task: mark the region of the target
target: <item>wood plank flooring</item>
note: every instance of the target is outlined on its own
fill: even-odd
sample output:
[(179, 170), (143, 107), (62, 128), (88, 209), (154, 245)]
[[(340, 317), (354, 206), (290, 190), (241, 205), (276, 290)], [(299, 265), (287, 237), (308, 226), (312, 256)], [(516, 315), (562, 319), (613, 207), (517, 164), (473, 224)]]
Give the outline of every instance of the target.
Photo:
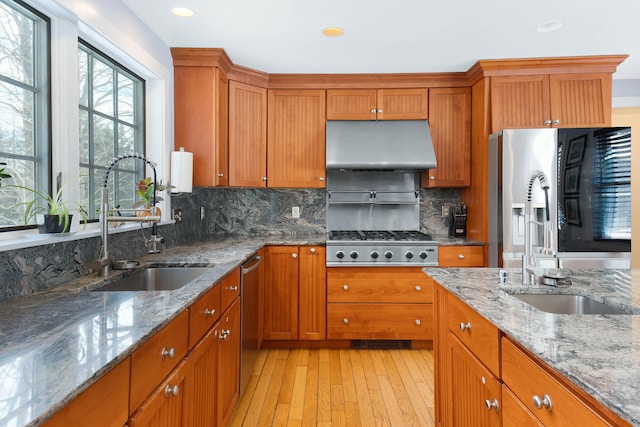
[(247, 389), (238, 404), (229, 425), (234, 427), (245, 426), (367, 426), (434, 426), (433, 351), (424, 349), (401, 350), (363, 349), (272, 349), (262, 350)]

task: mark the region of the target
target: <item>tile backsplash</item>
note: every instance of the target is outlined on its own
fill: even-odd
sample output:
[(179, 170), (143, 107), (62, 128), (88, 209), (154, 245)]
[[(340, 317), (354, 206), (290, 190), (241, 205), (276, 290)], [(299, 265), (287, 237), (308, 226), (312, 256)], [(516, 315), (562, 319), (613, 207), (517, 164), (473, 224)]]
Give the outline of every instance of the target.
[[(172, 195), (172, 208), (182, 210), (182, 223), (159, 226), (159, 233), (166, 238), (166, 247), (189, 244), (198, 241), (207, 240), (216, 235), (297, 235), (324, 234), (326, 230), (325, 221), (326, 193), (325, 189), (257, 189), (235, 188), (194, 188), (193, 193)], [(13, 299), (58, 286), (79, 277), (94, 273), (90, 263), (100, 256), (100, 237), (94, 237), (0, 252), (0, 302)], [(423, 232), (433, 235), (435, 240), (448, 234), (448, 222), (441, 215), (443, 205), (453, 205), (459, 202), (459, 189), (422, 189), (420, 215)], [(113, 259), (135, 259), (145, 255), (147, 250), (143, 236), (139, 230), (109, 235), (110, 252)], [(292, 218), (292, 209), (295, 205), (301, 209), (299, 218)]]

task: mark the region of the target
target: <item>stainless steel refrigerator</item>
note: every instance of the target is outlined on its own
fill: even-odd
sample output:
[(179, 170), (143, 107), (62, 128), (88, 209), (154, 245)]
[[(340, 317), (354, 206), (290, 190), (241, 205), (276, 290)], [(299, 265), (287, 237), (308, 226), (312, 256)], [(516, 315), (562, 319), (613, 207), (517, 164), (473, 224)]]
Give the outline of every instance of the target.
[[(541, 129), (506, 129), (489, 136), (489, 193), (488, 197), (489, 231), (489, 266), (510, 268), (521, 267), (525, 241), (525, 207), (528, 191), (531, 190), (531, 208), (533, 222), (545, 223), (545, 195), (539, 183), (533, 178), (534, 172), (541, 171), (549, 182), (549, 245), (555, 256), (539, 256), (544, 266), (626, 268), (630, 266), (631, 224), (630, 195), (631, 177), (630, 173), (631, 128), (587, 128), (571, 129), (545, 128)], [(543, 247), (543, 227), (530, 226), (532, 246)]]

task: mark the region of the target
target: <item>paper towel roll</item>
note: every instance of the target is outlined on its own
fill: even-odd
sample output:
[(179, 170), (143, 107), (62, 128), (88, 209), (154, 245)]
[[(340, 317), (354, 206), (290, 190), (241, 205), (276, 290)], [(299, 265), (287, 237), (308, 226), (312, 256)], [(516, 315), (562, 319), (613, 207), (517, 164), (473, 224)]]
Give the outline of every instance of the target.
[(175, 151), (171, 153), (171, 178), (170, 183), (174, 187), (170, 189), (172, 193), (192, 193), (193, 171), (193, 153), (185, 152), (184, 148), (180, 148), (180, 151)]

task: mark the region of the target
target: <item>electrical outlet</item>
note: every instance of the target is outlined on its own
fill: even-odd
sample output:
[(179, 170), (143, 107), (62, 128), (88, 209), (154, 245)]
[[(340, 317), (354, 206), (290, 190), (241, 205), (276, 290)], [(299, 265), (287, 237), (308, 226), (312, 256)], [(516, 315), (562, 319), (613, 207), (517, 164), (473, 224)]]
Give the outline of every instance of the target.
[(292, 218), (299, 218), (300, 216), (300, 207), (295, 206), (293, 207), (292, 208)]
[(442, 217), (448, 217), (450, 214), (450, 206), (448, 205), (443, 205), (442, 208)]
[(180, 209), (173, 209), (173, 218), (176, 224), (177, 223), (181, 223), (182, 221), (182, 210)]
[(205, 209), (202, 205), (200, 208), (200, 219), (203, 220), (204, 220), (205, 216)]

